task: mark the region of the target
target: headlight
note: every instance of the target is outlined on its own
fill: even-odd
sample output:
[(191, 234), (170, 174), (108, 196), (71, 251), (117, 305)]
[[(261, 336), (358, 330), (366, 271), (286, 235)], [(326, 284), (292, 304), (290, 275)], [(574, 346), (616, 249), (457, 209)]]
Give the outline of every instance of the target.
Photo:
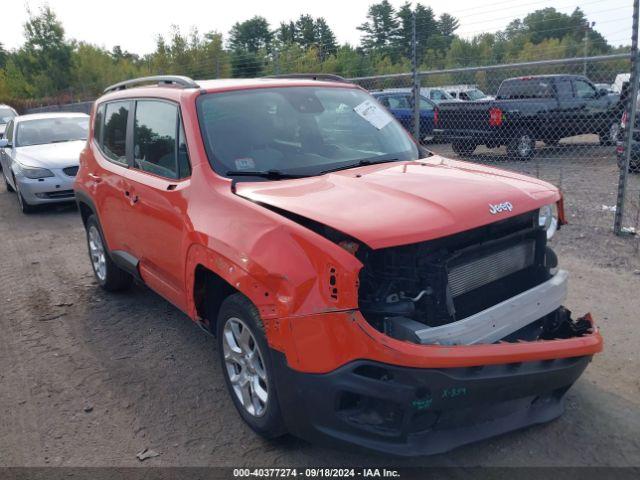
[(29, 167), (22, 165), (17, 165), (19, 172), (26, 177), (30, 179), (38, 179), (42, 178), (53, 177), (54, 175), (50, 170), (43, 168), (39, 168)]
[(558, 212), (556, 204), (549, 204), (551, 205), (546, 205), (540, 208), (538, 220), (539, 226), (545, 229), (547, 235), (547, 239), (551, 239), (555, 233), (557, 229), (558, 225)]

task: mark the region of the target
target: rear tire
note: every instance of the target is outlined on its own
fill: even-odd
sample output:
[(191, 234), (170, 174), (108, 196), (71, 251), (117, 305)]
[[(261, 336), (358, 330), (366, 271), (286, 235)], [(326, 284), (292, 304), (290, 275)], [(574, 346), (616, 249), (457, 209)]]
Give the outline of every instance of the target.
[(242, 419), (257, 433), (266, 438), (276, 438), (287, 433), (282, 417), (276, 388), (275, 373), (262, 322), (257, 309), (250, 300), (239, 292), (226, 298), (221, 305), (216, 325), (218, 349), (224, 378), (232, 400)]
[(470, 142), (453, 142), (452, 147), (453, 151), (459, 156), (463, 157), (472, 155), (476, 148), (476, 146)]
[(95, 215), (90, 215), (86, 221), (87, 243), (91, 262), (95, 277), (100, 287), (107, 291), (111, 292), (124, 290), (130, 288), (133, 282), (133, 277), (127, 272), (118, 267), (112, 260), (106, 246), (100, 225)]
[(528, 160), (534, 155), (535, 149), (535, 140), (528, 131), (520, 134), (509, 142), (507, 146), (507, 153), (510, 158), (521, 160)]

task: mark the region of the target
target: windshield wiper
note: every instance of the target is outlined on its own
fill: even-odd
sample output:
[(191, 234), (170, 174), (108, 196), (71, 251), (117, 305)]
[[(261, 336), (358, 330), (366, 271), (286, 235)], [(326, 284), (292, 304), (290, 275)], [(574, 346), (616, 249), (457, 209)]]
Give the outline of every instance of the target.
[(226, 172), (226, 175), (231, 177), (238, 176), (236, 177), (245, 176), (251, 176), (277, 180), (278, 179), (288, 179), (303, 178), (309, 176), (307, 175), (295, 174), (289, 173), (274, 169), (263, 171), (238, 171), (232, 170)]
[(322, 171), (318, 174), (324, 174), (342, 170), (344, 170), (358, 167), (384, 163), (388, 163), (400, 161), (396, 157), (391, 159), (382, 159), (378, 160), (372, 159), (362, 159), (357, 162), (345, 165)]

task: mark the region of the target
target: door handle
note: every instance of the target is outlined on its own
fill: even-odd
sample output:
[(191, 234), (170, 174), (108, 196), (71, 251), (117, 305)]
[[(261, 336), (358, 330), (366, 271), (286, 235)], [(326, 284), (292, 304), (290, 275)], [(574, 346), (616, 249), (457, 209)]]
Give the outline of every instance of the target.
[(88, 175), (94, 182), (99, 183), (102, 181), (102, 178), (96, 174), (90, 173)]

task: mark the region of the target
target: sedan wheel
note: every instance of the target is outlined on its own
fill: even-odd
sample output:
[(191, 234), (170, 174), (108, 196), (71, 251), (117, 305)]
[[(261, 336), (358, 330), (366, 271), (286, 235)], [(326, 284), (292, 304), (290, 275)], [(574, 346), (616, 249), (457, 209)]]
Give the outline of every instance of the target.
[(269, 400), (269, 384), (262, 354), (259, 346), (247, 325), (240, 318), (232, 317), (227, 320), (224, 326), (222, 343), (225, 366), (233, 391), (243, 408), (251, 415), (259, 417), (265, 414)]

